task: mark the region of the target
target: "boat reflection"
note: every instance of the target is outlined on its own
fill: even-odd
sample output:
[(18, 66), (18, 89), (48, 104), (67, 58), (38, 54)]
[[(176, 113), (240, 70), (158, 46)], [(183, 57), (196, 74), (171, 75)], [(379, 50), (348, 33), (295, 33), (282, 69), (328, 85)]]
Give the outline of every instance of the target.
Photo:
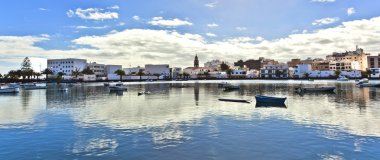
[(258, 102), (260, 103), (256, 103), (255, 107), (258, 108), (287, 108), (286, 104), (284, 103), (262, 103)]

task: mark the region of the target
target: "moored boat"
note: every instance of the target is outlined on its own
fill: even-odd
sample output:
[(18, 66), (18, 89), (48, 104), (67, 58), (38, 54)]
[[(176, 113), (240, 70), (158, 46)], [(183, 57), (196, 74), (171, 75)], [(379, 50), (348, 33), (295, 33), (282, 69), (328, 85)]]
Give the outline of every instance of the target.
[(363, 78), (363, 79), (357, 81), (357, 85), (368, 83), (369, 83), (369, 80), (367, 78)]
[(5, 86), (3, 87), (4, 86), (0, 87), (0, 93), (18, 93), (19, 92), (19, 88), (17, 87), (13, 87)]
[(247, 103), (251, 103), (251, 101), (250, 100), (236, 99), (226, 99), (220, 98), (222, 99), (218, 99), (219, 101), (232, 102)]
[(229, 84), (225, 86), (224, 87), (224, 91), (229, 91), (240, 90), (240, 86), (238, 86)]
[(336, 80), (339, 81), (349, 81), (349, 79), (347, 77), (343, 76), (340, 77)]
[(315, 88), (311, 87), (297, 87), (296, 90), (298, 92), (332, 92), (337, 88), (335, 87), (313, 87)]
[(127, 87), (123, 84), (122, 83), (118, 83), (118, 84), (111, 86), (109, 86), (110, 91), (127, 91)]
[(268, 103), (281, 104), (285, 103), (285, 102), (287, 98), (286, 97), (282, 98), (284, 97), (278, 97), (264, 96), (259, 95), (255, 96), (257, 104), (258, 103)]
[(22, 85), (23, 89), (26, 90), (34, 90), (43, 89), (47, 89), (47, 85), (44, 83), (30, 83)]
[(359, 87), (380, 87), (380, 84), (373, 84), (369, 83), (365, 83), (363, 84), (358, 84)]

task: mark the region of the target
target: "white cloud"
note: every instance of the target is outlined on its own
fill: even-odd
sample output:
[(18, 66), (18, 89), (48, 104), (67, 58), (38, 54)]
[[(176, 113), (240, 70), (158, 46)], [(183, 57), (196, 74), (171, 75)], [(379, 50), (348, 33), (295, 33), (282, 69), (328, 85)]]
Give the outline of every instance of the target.
[(136, 15), (132, 17), (134, 20), (139, 21), (140, 19), (140, 17)]
[[(344, 22), (338, 26), (309, 32), (293, 34), (286, 37), (272, 40), (265, 40), (261, 37), (234, 37), (218, 41), (208, 41), (202, 36), (197, 34), (179, 33), (175, 31), (142, 29), (128, 29), (121, 31), (115, 31), (99, 36), (86, 36), (75, 39), (71, 42), (78, 47), (71, 50), (47, 50), (37, 46), (36, 43), (47, 40), (49, 38), (28, 36), (27, 37), (7, 36), (0, 36), (0, 56), (3, 61), (16, 61), (15, 65), (19, 68), (19, 62), (26, 56), (37, 55), (46, 58), (66, 58), (70, 57), (83, 58), (103, 63), (116, 64), (121, 64), (142, 65), (148, 63), (168, 63), (172, 66), (191, 66), (194, 54), (197, 52), (202, 61), (212, 60), (216, 54), (224, 60), (232, 62), (241, 59), (245, 59), (261, 57), (273, 58), (282, 61), (286, 61), (292, 58), (319, 57), (323, 58), (328, 54), (337, 51), (343, 51), (354, 49), (357, 44), (367, 52), (375, 54), (380, 52), (380, 21), (380, 17), (376, 17), (371, 19), (367, 19)], [(9, 66), (0, 63), (0, 70), (9, 69)]]
[(329, 3), (337, 1), (335, 0), (312, 0), (312, 2), (326, 3)]
[(327, 17), (329, 18), (324, 18), (315, 20), (312, 24), (313, 25), (315, 25), (320, 26), (334, 23), (340, 20), (338, 17)]
[(48, 9), (44, 8), (39, 8), (40, 11), (48, 11)]
[(215, 23), (211, 23), (206, 25), (211, 28), (219, 27), (219, 25)]
[(244, 31), (248, 29), (245, 27), (236, 27), (235, 29), (239, 31)]
[(72, 28), (81, 29), (105, 29), (110, 27), (106, 25), (104, 26), (75, 26)]
[(123, 26), (127, 23), (123, 22), (120, 22), (119, 21), (118, 26)]
[(119, 16), (117, 12), (109, 11), (105, 11), (104, 9), (98, 8), (90, 8), (84, 9), (78, 8), (74, 11), (75, 10), (70, 10), (67, 12), (67, 16), (70, 17), (78, 17), (82, 19), (91, 20), (105, 20), (114, 19), (118, 19), (118, 15)]
[(217, 37), (217, 35), (213, 33), (206, 33), (206, 36), (211, 37)]
[(204, 4), (205, 7), (211, 8), (215, 8), (217, 6), (218, 2), (216, 0), (215, 2), (211, 2), (211, 3)]
[(352, 8), (348, 8), (347, 11), (347, 15), (350, 16), (356, 13), (356, 10), (355, 9), (351, 7)]
[(153, 17), (148, 23), (152, 25), (163, 27), (170, 28), (174, 28), (176, 27), (188, 25), (189, 26), (193, 25), (192, 23), (188, 21), (175, 18), (176, 19), (165, 19), (162, 17)]
[(118, 10), (121, 8), (117, 5), (113, 5), (115, 6), (107, 7), (109, 8), (107, 9)]

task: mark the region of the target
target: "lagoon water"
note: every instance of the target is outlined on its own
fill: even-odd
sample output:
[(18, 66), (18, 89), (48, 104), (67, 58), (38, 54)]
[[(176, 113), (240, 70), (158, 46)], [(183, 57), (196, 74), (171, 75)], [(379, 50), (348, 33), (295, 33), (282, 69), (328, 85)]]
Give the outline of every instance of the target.
[[(357, 88), (353, 82), (318, 81), (301, 83), (307, 86), (337, 86), (336, 94), (311, 94), (299, 95), (294, 92), (294, 87), (299, 85), (301, 81), (251, 81), (230, 81), (241, 86), (241, 91), (225, 92), (217, 87), (218, 81), (187, 81), (188, 88), (177, 88), (178, 82), (127, 83), (129, 90), (123, 94), (111, 93), (101, 83), (85, 84), (71, 87), (67, 92), (59, 92), (56, 85), (50, 84), (48, 90), (23, 91), (14, 95), (0, 95), (0, 159), (171, 159), (175, 160), (194, 159), (367, 159), (380, 159), (380, 88)], [(285, 108), (272, 107), (268, 108), (256, 108), (254, 98), (258, 94), (288, 97)], [(253, 99), (252, 104), (221, 102), (217, 98)], [(138, 91), (151, 91), (150, 95), (137, 96)]]

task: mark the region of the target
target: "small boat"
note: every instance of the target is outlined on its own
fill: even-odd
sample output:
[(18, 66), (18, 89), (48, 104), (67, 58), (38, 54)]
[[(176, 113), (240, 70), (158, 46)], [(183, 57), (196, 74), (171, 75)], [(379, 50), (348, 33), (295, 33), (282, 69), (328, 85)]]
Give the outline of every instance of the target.
[(18, 93), (19, 92), (19, 88), (17, 87), (3, 86), (1, 87), (0, 88), (0, 93)]
[(339, 81), (349, 81), (349, 79), (347, 77), (343, 76), (341, 77), (340, 77), (336, 80)]
[(258, 103), (269, 103), (280, 104), (285, 103), (286, 98), (287, 100), (286, 96), (285, 98), (266, 96), (262, 96), (258, 95), (256, 96), (255, 96), (257, 104)]
[(357, 81), (357, 85), (368, 83), (369, 83), (369, 80), (367, 78), (363, 78), (363, 79)]
[(251, 101), (250, 100), (236, 99), (217, 99), (220, 101), (228, 102), (232, 102), (247, 103), (251, 103)]
[(127, 91), (127, 87), (123, 84), (121, 83), (119, 83), (113, 86), (109, 86), (110, 91)]
[(238, 86), (229, 84), (225, 86), (224, 87), (224, 91), (229, 91), (240, 90), (240, 86)]
[(362, 84), (358, 84), (359, 87), (380, 87), (380, 84), (375, 84), (366, 83)]
[(298, 92), (332, 92), (337, 88), (335, 87), (313, 87), (315, 88), (309, 87), (297, 87), (296, 90)]
[(30, 83), (28, 84), (23, 84), (22, 86), (24, 90), (36, 90), (43, 89), (47, 89), (47, 85), (44, 83)]

